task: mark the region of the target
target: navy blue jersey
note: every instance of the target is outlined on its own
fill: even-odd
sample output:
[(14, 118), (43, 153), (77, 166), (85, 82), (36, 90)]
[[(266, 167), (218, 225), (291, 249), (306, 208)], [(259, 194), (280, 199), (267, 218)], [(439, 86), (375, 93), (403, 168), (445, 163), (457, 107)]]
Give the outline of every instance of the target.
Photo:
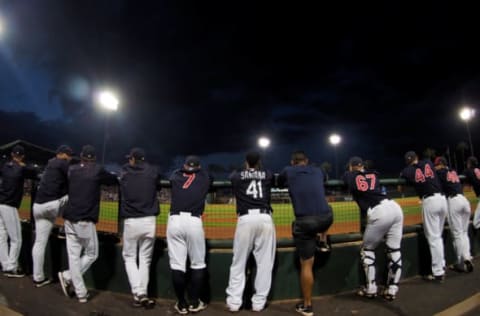
[(270, 205), (271, 195), (271, 189), (273, 182), (273, 175), (270, 171), (262, 169), (259, 170), (255, 169), (247, 169), (239, 171), (234, 171), (229, 177), (232, 183), (233, 191), (236, 198), (236, 206), (238, 215), (246, 213), (251, 209), (258, 209), (273, 212)]
[(72, 222), (85, 221), (98, 222), (100, 198), (100, 185), (103, 184), (111, 185), (117, 182), (116, 176), (106, 171), (103, 166), (99, 165), (94, 162), (82, 162), (78, 164), (70, 166), (68, 173), (69, 189), (68, 193), (69, 197), (66, 209), (64, 211), (63, 218)]
[(49, 160), (41, 178), (35, 198), (35, 203), (40, 203), (40, 204), (56, 200), (64, 196), (68, 193), (68, 186), (67, 175), (70, 162), (64, 159), (59, 159), (55, 157)]
[(120, 213), (120, 217), (125, 218), (132, 218), (150, 216), (155, 216), (159, 214), (159, 203), (156, 192), (160, 190), (160, 176), (156, 167), (145, 162), (139, 161), (133, 166), (128, 163), (123, 166), (119, 177), (121, 194)]
[(437, 176), (441, 183), (442, 189), (446, 196), (450, 197), (454, 196), (458, 194), (463, 194), (463, 190), (462, 185), (458, 176), (455, 170), (449, 170), (447, 167), (442, 169), (436, 170)]
[(436, 193), (441, 193), (442, 191), (441, 185), (435, 173), (433, 165), (430, 161), (426, 161), (424, 160), (412, 165), (407, 166), (401, 173), (402, 178), (406, 179), (407, 183), (412, 184), (414, 187), (418, 196), (421, 198), (432, 195)]
[(26, 166), (15, 161), (11, 160), (3, 165), (0, 169), (0, 175), (2, 179), (0, 183), (0, 204), (4, 204), (18, 209), (20, 206), (24, 191), (24, 182), (25, 178), (33, 178), (37, 176), (37, 172), (35, 168)]
[(480, 169), (478, 168), (470, 168), (465, 170), (465, 172), (466, 182), (470, 184), (473, 188), (474, 191), (478, 198), (479, 195), (480, 197)]
[(171, 184), (171, 205), (170, 212), (189, 212), (196, 216), (199, 216), (203, 214), (205, 206), (205, 200), (213, 179), (208, 173), (208, 172), (202, 169), (191, 171), (181, 169), (173, 172), (170, 178)]
[(284, 186), (288, 187), (293, 206), (294, 212), (296, 217), (307, 216), (317, 216), (331, 213), (325, 197), (324, 180), (324, 175), (320, 168), (311, 166), (305, 166), (297, 165), (285, 167), (278, 177), (279, 186)]
[(376, 172), (372, 171), (347, 171), (344, 175), (343, 179), (354, 199), (362, 210), (366, 210), (375, 206), (379, 204), (383, 200), (387, 198), (387, 197), (382, 191)]

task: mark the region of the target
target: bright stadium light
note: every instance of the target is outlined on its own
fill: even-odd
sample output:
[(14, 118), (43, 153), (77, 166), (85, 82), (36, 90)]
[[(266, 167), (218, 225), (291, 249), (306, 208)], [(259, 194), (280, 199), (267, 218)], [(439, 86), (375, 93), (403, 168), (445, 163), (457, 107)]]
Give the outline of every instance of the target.
[(98, 101), (101, 106), (105, 109), (109, 111), (117, 111), (118, 109), (119, 101), (116, 95), (113, 92), (106, 90), (105, 91), (101, 91), (98, 95)]
[(5, 23), (1, 16), (0, 17), (0, 39), (4, 36), (5, 32)]
[(260, 137), (258, 140), (258, 146), (263, 149), (265, 149), (269, 147), (271, 142), (269, 138), (265, 137)]
[(469, 121), (473, 118), (475, 114), (475, 110), (469, 107), (463, 107), (459, 112), (459, 117), (464, 121), (466, 125), (469, 142), (470, 148), (470, 153), (473, 157), (474, 154), (473, 147), (469, 125)]
[(335, 175), (338, 180), (339, 174), (338, 165), (337, 146), (341, 143), (342, 139), (341, 136), (335, 133), (334, 133), (329, 136), (329, 141), (332, 146), (333, 144), (334, 149), (335, 167)]

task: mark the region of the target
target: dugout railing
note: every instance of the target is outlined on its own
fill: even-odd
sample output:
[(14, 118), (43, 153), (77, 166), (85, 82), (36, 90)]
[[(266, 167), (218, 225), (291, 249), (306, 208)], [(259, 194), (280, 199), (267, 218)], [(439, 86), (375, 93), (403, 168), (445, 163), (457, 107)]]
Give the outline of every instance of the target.
[[(233, 239), (237, 218), (235, 210), (235, 202), (230, 181), (214, 181), (206, 200), (206, 205), (203, 220), (207, 240), (225, 241)], [(343, 182), (338, 180), (331, 180), (326, 182), (326, 197), (334, 212), (334, 222), (328, 233), (334, 240), (336, 235), (358, 236), (362, 229), (364, 217), (360, 213), (357, 205), (343, 187)], [(420, 201), (411, 187), (404, 186), (402, 192), (397, 187), (406, 183), (402, 179), (381, 179), (380, 183), (388, 195), (396, 200), (401, 206), (404, 213), (404, 227), (413, 226), (422, 223)], [(97, 225), (97, 231), (101, 233), (110, 234), (120, 237), (122, 230), (122, 222), (118, 217), (121, 197), (118, 185), (102, 188), (100, 212), (99, 221)], [(287, 189), (272, 188), (272, 199), (273, 217), (279, 242), (291, 240), (291, 223), (294, 218), (293, 211)], [(157, 219), (157, 237), (165, 239), (166, 227), (170, 205), (170, 181), (162, 180), (161, 189), (157, 195), (160, 202), (160, 213)], [(34, 224), (32, 210), (37, 184), (37, 180), (27, 180), (25, 184), (25, 192), (19, 212), (20, 218), (24, 221)], [(464, 191), (472, 206), (472, 212), (475, 208), (476, 197), (469, 186), (464, 186)], [(58, 227), (62, 227), (63, 221), (60, 216), (56, 223)]]

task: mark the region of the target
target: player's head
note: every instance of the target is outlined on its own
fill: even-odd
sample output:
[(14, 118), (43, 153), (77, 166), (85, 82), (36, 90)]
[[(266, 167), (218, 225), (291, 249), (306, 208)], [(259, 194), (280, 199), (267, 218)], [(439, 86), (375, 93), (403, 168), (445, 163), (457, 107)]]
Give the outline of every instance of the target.
[(74, 154), (72, 148), (67, 145), (62, 145), (58, 147), (56, 151), (56, 156), (58, 159), (71, 160), (73, 155)]
[(467, 168), (476, 168), (478, 165), (478, 161), (476, 157), (472, 156), (470, 156), (469, 158), (468, 156), (467, 163)]
[(25, 151), (23, 146), (19, 145), (15, 145), (12, 150), (11, 153), (12, 159), (18, 161), (23, 161), (25, 157)]
[(255, 151), (251, 151), (247, 153), (245, 157), (245, 161), (247, 168), (253, 168), (257, 169), (261, 167), (261, 157), (259, 152)]
[(359, 171), (364, 169), (364, 164), (363, 160), (359, 157), (358, 156), (354, 156), (349, 159), (349, 163), (348, 163), (350, 172), (351, 171)]
[(417, 154), (413, 151), (409, 151), (404, 155), (405, 163), (408, 165), (410, 165), (414, 163), (418, 162), (418, 158)]
[(187, 156), (184, 165), (184, 170), (190, 171), (194, 171), (200, 169), (201, 167), (200, 161), (199, 157), (194, 155), (189, 155), (191, 156)]
[(448, 165), (447, 160), (442, 156), (438, 156), (440, 157), (436, 157), (434, 161), (434, 166), (436, 170), (438, 170), (446, 168)]
[(144, 149), (136, 147), (135, 147), (131, 149), (130, 152), (126, 157), (128, 160), (130, 165), (135, 165), (136, 163), (140, 163), (145, 161), (145, 153)]
[(304, 151), (298, 150), (296, 151), (294, 151), (291, 156), (291, 165), (308, 165), (308, 158), (305, 153)]
[(96, 153), (95, 148), (91, 145), (86, 145), (84, 146), (83, 146), (80, 156), (82, 161), (95, 161), (96, 159)]

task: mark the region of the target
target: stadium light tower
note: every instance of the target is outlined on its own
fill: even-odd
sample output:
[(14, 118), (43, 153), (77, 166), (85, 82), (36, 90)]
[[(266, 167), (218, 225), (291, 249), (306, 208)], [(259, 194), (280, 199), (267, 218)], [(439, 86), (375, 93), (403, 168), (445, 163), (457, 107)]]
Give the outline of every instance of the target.
[(114, 112), (118, 110), (119, 101), (117, 96), (113, 92), (106, 90), (99, 92), (98, 97), (98, 102), (102, 109), (104, 109), (106, 113), (105, 121), (104, 134), (103, 146), (102, 153), (102, 164), (105, 164), (106, 148), (107, 141), (108, 135), (108, 121), (110, 112)]
[(342, 139), (341, 136), (335, 133), (334, 133), (329, 136), (329, 141), (332, 146), (333, 144), (334, 149), (335, 163), (335, 174), (337, 179), (339, 178), (338, 161), (337, 150), (337, 146), (341, 143)]
[(464, 121), (465, 121), (466, 125), (469, 142), (470, 150), (470, 155), (472, 156), (475, 154), (474, 153), (471, 136), (469, 125), (469, 121), (472, 119), (475, 114), (475, 110), (471, 108), (467, 107), (463, 107), (460, 111), (459, 114), (460, 118)]

